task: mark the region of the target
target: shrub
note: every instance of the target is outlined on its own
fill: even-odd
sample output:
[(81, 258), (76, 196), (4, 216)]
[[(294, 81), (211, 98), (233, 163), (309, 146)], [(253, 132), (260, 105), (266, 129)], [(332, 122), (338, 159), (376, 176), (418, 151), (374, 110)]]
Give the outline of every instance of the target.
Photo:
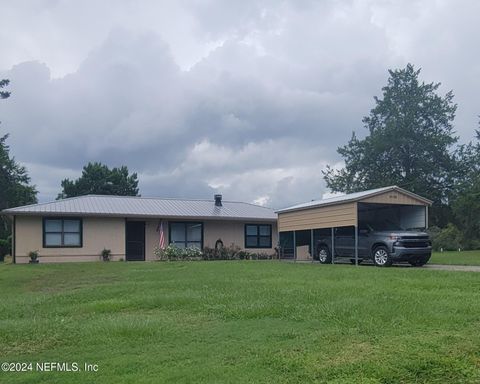
[(104, 248), (101, 252), (101, 257), (104, 262), (110, 261), (111, 255), (111, 251), (110, 249), (106, 249)]
[(5, 255), (4, 259), (4, 263), (7, 264), (13, 264), (13, 256), (9, 255)]
[(248, 252), (233, 244), (229, 245), (231, 246), (215, 248), (205, 247), (201, 250), (197, 248), (189, 248), (183, 249), (170, 245), (163, 249), (156, 247), (154, 250), (154, 255), (161, 261), (175, 261), (184, 260), (188, 261), (195, 260), (261, 260), (272, 259), (274, 256), (264, 252), (256, 253)]
[(217, 250), (216, 250), (213, 248), (208, 247), (204, 247), (202, 254), (203, 254), (203, 259), (206, 260), (215, 260), (217, 256)]
[(462, 235), (458, 228), (453, 224), (449, 223), (446, 227), (442, 229), (436, 227), (432, 227), (428, 230), (432, 240), (432, 245), (433, 249), (437, 251), (442, 249), (448, 251), (457, 250), (462, 247)]
[(38, 257), (39, 259), (39, 254), (38, 250), (34, 251), (30, 251), (28, 254), (28, 255), (30, 259), (29, 263), (34, 264), (38, 263), (39, 262)]
[(182, 249), (170, 244), (166, 248), (162, 249), (157, 246), (154, 250), (154, 254), (159, 260), (163, 261), (194, 260), (198, 260), (202, 259), (202, 251), (197, 248), (190, 248)]
[(200, 249), (192, 247), (193, 248), (187, 248), (182, 250), (181, 256), (183, 260), (201, 260), (202, 258), (202, 252)]
[(0, 239), (0, 262), (4, 260), (5, 255), (10, 254), (11, 254), (11, 241), (10, 237), (6, 239)]
[(233, 244), (229, 245), (231, 246), (226, 247), (222, 247), (214, 248), (204, 247), (202, 252), (204, 260), (239, 260), (245, 258), (245, 251), (242, 251), (241, 248)]

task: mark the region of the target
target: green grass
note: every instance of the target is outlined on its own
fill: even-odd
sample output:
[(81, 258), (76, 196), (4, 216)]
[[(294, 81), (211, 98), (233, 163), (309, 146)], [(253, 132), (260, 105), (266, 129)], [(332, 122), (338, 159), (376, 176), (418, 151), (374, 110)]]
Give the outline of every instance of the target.
[(99, 263), (43, 265), (0, 265), (0, 361), (38, 362), (49, 361), (98, 363), (99, 372), (55, 373), (0, 373), (0, 383), (276, 383), (480, 383), (480, 274), (407, 268), (380, 269), (372, 267), (244, 261), (244, 262)]
[(435, 252), (432, 255), (430, 262), (432, 264), (462, 265), (480, 265), (480, 250), (476, 250), (474, 251), (463, 251), (459, 252), (457, 251)]

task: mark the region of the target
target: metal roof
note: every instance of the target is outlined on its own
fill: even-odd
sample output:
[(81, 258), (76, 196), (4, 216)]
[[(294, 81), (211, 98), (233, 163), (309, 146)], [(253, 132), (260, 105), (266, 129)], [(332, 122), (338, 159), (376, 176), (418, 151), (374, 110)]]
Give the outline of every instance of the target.
[(396, 191), (410, 196), (431, 206), (432, 201), (422, 197), (404, 189), (397, 186), (387, 186), (389, 187), (384, 187), (365, 191), (342, 195), (320, 200), (315, 200), (281, 209), (275, 212), (280, 213), (287, 212), (328, 205), (333, 205), (333, 204), (349, 202), (359, 201), (369, 197), (391, 191)]
[(168, 199), (141, 197), (95, 195), (86, 195), (49, 202), (18, 207), (3, 210), (2, 214), (15, 215), (60, 215), (133, 217), (178, 218), (201, 219), (248, 219), (255, 220), (276, 221), (277, 216), (273, 209), (243, 202), (222, 201), (222, 206), (216, 206), (213, 200)]

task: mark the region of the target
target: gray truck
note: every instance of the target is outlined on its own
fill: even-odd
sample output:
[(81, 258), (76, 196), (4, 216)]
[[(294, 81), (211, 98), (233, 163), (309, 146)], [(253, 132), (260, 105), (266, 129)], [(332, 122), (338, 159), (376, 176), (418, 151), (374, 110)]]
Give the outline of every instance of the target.
[[(386, 222), (374, 228), (369, 224), (359, 222), (358, 247), (358, 256), (359, 262), (370, 258), (376, 266), (383, 267), (388, 267), (394, 262), (407, 262), (414, 266), (422, 266), (428, 262), (431, 256), (431, 242), (428, 234), (424, 232), (416, 230), (405, 230)], [(335, 257), (350, 258), (353, 263), (355, 260), (355, 236), (354, 227), (342, 227), (335, 229), (334, 246), (334, 251)], [(316, 241), (315, 253), (316, 259), (325, 264), (332, 262), (331, 237), (324, 237)]]

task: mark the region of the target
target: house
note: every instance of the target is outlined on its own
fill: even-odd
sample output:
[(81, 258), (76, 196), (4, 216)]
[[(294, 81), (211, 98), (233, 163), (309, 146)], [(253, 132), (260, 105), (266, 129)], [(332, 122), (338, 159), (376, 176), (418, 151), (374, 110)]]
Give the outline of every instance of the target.
[(111, 250), (113, 260), (155, 260), (154, 250), (159, 244), (160, 236), (163, 232), (166, 244), (173, 244), (178, 247), (214, 248), (219, 239), (225, 247), (233, 244), (247, 251), (273, 253), (277, 242), (277, 216), (272, 209), (243, 202), (222, 201), (222, 195), (215, 195), (213, 200), (167, 199), (121, 196), (88, 195), (51, 202), (29, 205), (3, 210), (2, 214), (11, 216), (13, 237), (12, 254), (15, 263), (28, 263), (30, 251), (38, 251), (42, 262), (96, 261), (100, 259), (100, 253), (104, 248)]

